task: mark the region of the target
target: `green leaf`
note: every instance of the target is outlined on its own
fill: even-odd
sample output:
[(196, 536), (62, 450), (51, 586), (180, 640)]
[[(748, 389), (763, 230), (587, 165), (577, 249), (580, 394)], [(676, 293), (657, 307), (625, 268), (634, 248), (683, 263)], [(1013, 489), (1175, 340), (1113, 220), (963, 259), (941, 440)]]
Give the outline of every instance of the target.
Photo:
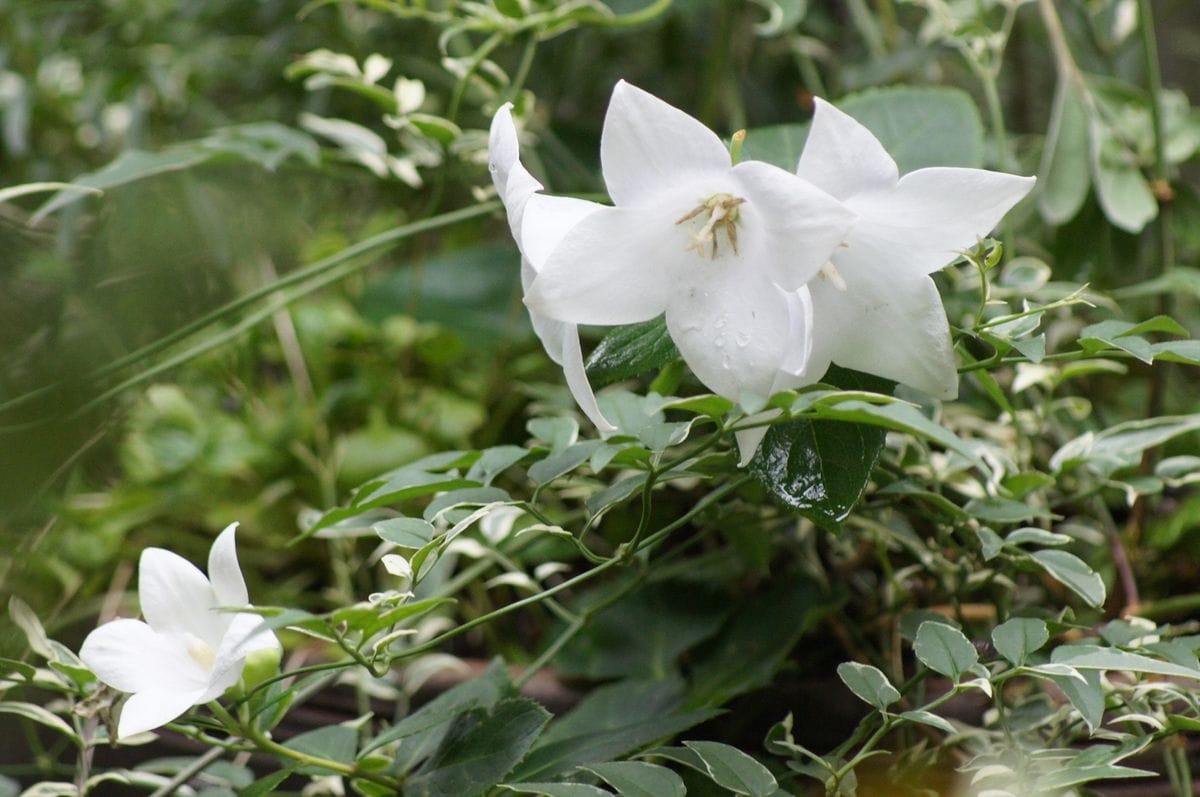
[(1060, 225), (1075, 217), (1086, 199), (1091, 182), (1090, 171), (1087, 114), (1073, 81), (1063, 78), (1058, 83), (1042, 158), (1038, 183), (1038, 206), (1044, 220), (1051, 225)]
[(239, 791), (237, 797), (264, 797), (275, 792), (282, 782), (297, 772), (295, 768), (285, 768), (260, 778)]
[[(84, 175), (73, 181), (74, 185), (89, 189), (106, 190), (159, 174), (191, 168), (212, 158), (214, 153), (197, 146), (195, 141), (154, 153), (133, 149), (127, 150), (101, 169)], [(82, 198), (85, 194), (77, 190), (66, 190), (60, 192), (39, 207), (30, 221), (36, 223), (57, 210)]]
[(1102, 578), (1078, 557), (1066, 551), (1054, 550), (1038, 550), (1031, 554), (1032, 560), (1041, 567), (1052, 577), (1073, 591), (1092, 607), (1099, 608), (1103, 606), (1106, 595), (1106, 589)]
[(516, 19), (524, 18), (525, 12), (521, 5), (520, 0), (493, 0), (495, 7), (505, 16)]
[(30, 607), (23, 600), (13, 595), (8, 602), (8, 611), (12, 620), (23, 632), (32, 651), (45, 659), (49, 660), (54, 658), (54, 653), (50, 645), (49, 639), (40, 621)]
[(598, 386), (633, 377), (645, 372), (658, 369), (680, 358), (679, 353), (666, 328), (665, 317), (661, 317), (641, 323), (616, 327), (605, 336), (592, 352), (586, 363), (587, 374), (592, 383)]
[(530, 466), (528, 470), (528, 476), (535, 485), (542, 485), (550, 482), (568, 473), (588, 461), (597, 448), (603, 444), (601, 440), (586, 440), (570, 446), (563, 450), (553, 454)]
[(931, 669), (956, 681), (978, 661), (978, 655), (974, 647), (964, 634), (956, 628), (943, 623), (926, 621), (919, 626), (914, 644), (914, 651), (921, 662)]
[(887, 707), (899, 700), (901, 696), (883, 672), (873, 666), (856, 662), (842, 662), (837, 668), (837, 675), (849, 689), (862, 700), (880, 711), (885, 711)]
[(1103, 764), (1087, 766), (1068, 766), (1038, 777), (1032, 787), (1039, 793), (1056, 792), (1062, 789), (1098, 780), (1102, 780), (1158, 776), (1155, 772), (1114, 764)]
[(683, 780), (673, 771), (663, 766), (637, 761), (620, 761), (589, 765), (583, 768), (598, 776), (615, 788), (621, 797), (685, 797), (686, 789)]
[(405, 793), (418, 797), (473, 797), (484, 793), (502, 780), (527, 753), (550, 718), (550, 713), (536, 703), (524, 698), (509, 698), (499, 701), (490, 711), (475, 709), (459, 716), (454, 720), (440, 747), (406, 786)]
[(1053, 515), (1044, 509), (1033, 506), (1028, 503), (1000, 497), (988, 496), (986, 497), (973, 499), (964, 506), (964, 510), (973, 517), (990, 523), (1007, 524), (1026, 522), (1037, 519), (1050, 519)]
[(934, 727), (947, 733), (952, 735), (957, 733), (955, 727), (946, 719), (938, 715), (926, 710), (912, 710), (903, 712), (899, 716), (910, 721)]
[(448, 491), (440, 495), (428, 504), (424, 511), (423, 516), (425, 520), (431, 522), (450, 508), (461, 506), (481, 507), (488, 504), (497, 503), (511, 502), (512, 498), (506, 491), (493, 487), (468, 487)]
[(1035, 618), (1013, 618), (993, 628), (992, 639), (997, 651), (1016, 667), (1025, 663), (1029, 654), (1041, 648), (1049, 640), (1049, 632), (1045, 622)]
[(786, 33), (794, 29), (804, 18), (808, 9), (808, 0), (753, 0), (766, 11), (766, 19), (755, 24), (755, 30), (761, 36), (769, 37)]
[(529, 449), (520, 446), (508, 445), (501, 445), (482, 450), (479, 459), (472, 465), (465, 478), (489, 486), (495, 477), (508, 468), (520, 462), (531, 453)]
[(612, 793), (592, 785), (573, 783), (506, 783), (501, 786), (516, 793), (525, 794), (542, 795), (542, 797), (610, 797)]
[(677, 676), (663, 681), (622, 681), (595, 689), (577, 706), (550, 726), (511, 777), (515, 780), (545, 779), (578, 767), (613, 760), (661, 739), (670, 737), (715, 716), (718, 712), (712, 710), (682, 711), (683, 683)]
[[(356, 729), (339, 725), (319, 728), (302, 734), (287, 741), (284, 746), (296, 751), (342, 764), (349, 765), (353, 763), (356, 756), (358, 736)], [(312, 775), (326, 775), (337, 771), (314, 765), (305, 765), (298, 770), (301, 774)]]
[(1098, 200), (1106, 218), (1114, 225), (1130, 233), (1139, 233), (1158, 213), (1158, 206), (1146, 178), (1136, 162), (1136, 157), (1112, 130), (1093, 119), (1090, 127), (1092, 171)]
[(57, 715), (38, 705), (30, 703), (13, 701), (0, 702), (0, 713), (16, 715), (35, 722), (52, 729), (64, 735), (77, 746), (83, 747), (83, 740), (70, 725)]
[(1003, 541), (1006, 545), (1019, 546), (1029, 544), (1044, 546), (1059, 546), (1071, 543), (1074, 539), (1067, 535), (1048, 531), (1035, 527), (1025, 527), (1013, 531), (1006, 535)]
[[(877, 427), (841, 422), (828, 422), (801, 419), (771, 426), (750, 464), (750, 470), (774, 495), (804, 516), (827, 528), (835, 528), (852, 511), (864, 492), (885, 441), (886, 432)], [(844, 389), (890, 394), (895, 389), (895, 382), (833, 366), (822, 380)]]
[[(985, 149), (983, 126), (977, 108), (968, 94), (958, 89), (935, 87), (892, 87), (872, 90), (850, 96), (837, 104), (839, 108), (859, 121), (874, 134), (897, 163), (902, 173), (930, 166), (956, 166), (977, 168), (982, 166)], [(795, 170), (810, 127), (807, 123), (749, 129), (743, 151), (746, 159), (764, 160), (790, 172)]]
[(405, 548), (419, 549), (431, 541), (435, 532), (433, 525), (422, 518), (399, 517), (373, 523), (371, 529), (383, 540)]
[(1059, 473), (1083, 463), (1100, 475), (1107, 476), (1121, 469), (1138, 465), (1145, 450), (1162, 444), (1177, 437), (1200, 429), (1200, 414), (1176, 416), (1163, 416), (1142, 420), (1130, 421), (1115, 425), (1097, 434), (1087, 433), (1065, 444), (1051, 458), (1051, 466)]
[(720, 743), (708, 741), (685, 741), (684, 745), (698, 755), (704, 763), (711, 778), (718, 784), (740, 795), (750, 795), (750, 797), (771, 797), (778, 788), (778, 783), (770, 771), (755, 759), (734, 747)]
[(1137, 653), (1092, 645), (1063, 645), (1054, 649), (1051, 655), (1051, 662), (1065, 664), (1081, 670), (1119, 670), (1151, 675), (1159, 675), (1200, 680), (1200, 670), (1190, 668), (1148, 657)]

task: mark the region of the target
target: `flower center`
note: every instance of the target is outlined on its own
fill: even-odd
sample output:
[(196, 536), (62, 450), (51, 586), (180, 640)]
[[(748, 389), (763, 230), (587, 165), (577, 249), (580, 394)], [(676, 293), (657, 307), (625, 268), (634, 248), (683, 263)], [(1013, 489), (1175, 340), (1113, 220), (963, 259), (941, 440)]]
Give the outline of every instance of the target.
[(211, 672), (215, 661), (215, 654), (210, 645), (192, 634), (187, 634), (187, 651), (190, 657), (206, 672)]
[(684, 251), (694, 251), (703, 255), (708, 248), (709, 257), (715, 259), (718, 253), (718, 232), (723, 231), (734, 254), (737, 254), (737, 226), (740, 214), (738, 207), (747, 200), (719, 191), (702, 200), (700, 204), (676, 221), (677, 226), (693, 220), (703, 220), (698, 227), (694, 222), (689, 231), (691, 240)]

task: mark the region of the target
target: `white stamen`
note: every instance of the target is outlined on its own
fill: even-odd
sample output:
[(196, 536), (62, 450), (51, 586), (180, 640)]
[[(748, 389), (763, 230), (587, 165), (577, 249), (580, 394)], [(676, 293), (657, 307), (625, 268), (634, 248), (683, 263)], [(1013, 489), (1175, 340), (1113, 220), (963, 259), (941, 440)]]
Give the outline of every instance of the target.
[(828, 279), (836, 290), (843, 292), (847, 290), (847, 286), (844, 280), (831, 261), (827, 261), (818, 271), (818, 276), (823, 279)]
[(703, 200), (701, 204), (679, 219), (676, 224), (682, 224), (703, 214), (708, 213), (707, 219), (700, 228), (689, 232), (691, 240), (684, 251), (695, 251), (703, 255), (706, 247), (710, 249), (709, 256), (715, 258), (718, 253), (717, 233), (719, 228), (724, 229), (732, 251), (737, 255), (737, 240), (736, 227), (739, 219), (737, 208), (746, 200), (722, 193), (716, 193)]

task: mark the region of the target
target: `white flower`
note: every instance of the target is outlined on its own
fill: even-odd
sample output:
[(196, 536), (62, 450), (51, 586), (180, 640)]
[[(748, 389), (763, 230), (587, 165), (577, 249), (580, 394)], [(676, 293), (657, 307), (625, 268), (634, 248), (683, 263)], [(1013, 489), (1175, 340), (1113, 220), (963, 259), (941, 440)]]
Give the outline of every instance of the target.
[(101, 681), (118, 690), (133, 693), (122, 708), (117, 732), (121, 738), (159, 727), (184, 713), (189, 707), (212, 701), (240, 679), (247, 655), (259, 650), (279, 650), (279, 644), (273, 633), (258, 628), (263, 621), (257, 614), (220, 611), (225, 607), (242, 607), (248, 605), (248, 595), (236, 555), (234, 522), (219, 535), (211, 547), (208, 564), (209, 578), (180, 556), (159, 548), (145, 548), (139, 561), (139, 600), (145, 620), (117, 619), (92, 631), (83, 643), (79, 656)]
[[(499, 196), (505, 205), (512, 233), (522, 253), (522, 287), (527, 291), (537, 272), (538, 266), (530, 258), (522, 241), (522, 221), (528, 199), (544, 188), (520, 162), (518, 135), (511, 116), (511, 104), (504, 104), (494, 116), (489, 134), (489, 168)], [(574, 398), (587, 417), (602, 431), (612, 431), (616, 428), (606, 420), (597, 405), (594, 393), (587, 379), (576, 325), (555, 320), (531, 309), (530, 318), (534, 329), (551, 359), (563, 367), (566, 380)], [(563, 233), (598, 206), (593, 203), (571, 198), (546, 196), (543, 213), (553, 215), (548, 237), (556, 230)]]
[(900, 177), (897, 165), (870, 131), (831, 104), (818, 99), (816, 113), (796, 173), (839, 199), (859, 216), (859, 221), (809, 286), (814, 307), (812, 352), (806, 382), (821, 379), (830, 363), (895, 380), (941, 399), (954, 399), (958, 392), (957, 367), (943, 305), (930, 274), (941, 269), (991, 231), (1003, 216), (1032, 189), (1036, 179), (978, 169), (941, 167), (919, 169)]
[(664, 313), (669, 333), (693, 372), (711, 390), (730, 399), (765, 398), (803, 373), (808, 351), (807, 283), (827, 261), (854, 222), (854, 214), (829, 195), (800, 178), (762, 162), (733, 163), (721, 139), (693, 118), (636, 87), (620, 81), (614, 89), (601, 138), (601, 164), (613, 207), (536, 193), (538, 188), (513, 188), (511, 174), (502, 191), (517, 240), (535, 278), (527, 285), (526, 302), (534, 315), (570, 324), (620, 325), (645, 321)]

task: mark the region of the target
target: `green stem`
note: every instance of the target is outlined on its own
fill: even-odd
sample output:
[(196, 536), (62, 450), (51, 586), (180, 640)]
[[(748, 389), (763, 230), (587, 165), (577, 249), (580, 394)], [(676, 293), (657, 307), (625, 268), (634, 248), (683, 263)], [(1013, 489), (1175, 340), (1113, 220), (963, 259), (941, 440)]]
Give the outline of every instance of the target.
[(201, 772), (227, 752), (224, 747), (212, 747), (201, 755), (192, 760), (187, 766), (181, 769), (166, 783), (149, 795), (149, 797), (166, 797), (195, 776)]
[(875, 18), (871, 10), (864, 0), (847, 0), (846, 5), (850, 13), (852, 22), (864, 40), (872, 60), (879, 60), (886, 54), (886, 50), (883, 36), (875, 22)]

